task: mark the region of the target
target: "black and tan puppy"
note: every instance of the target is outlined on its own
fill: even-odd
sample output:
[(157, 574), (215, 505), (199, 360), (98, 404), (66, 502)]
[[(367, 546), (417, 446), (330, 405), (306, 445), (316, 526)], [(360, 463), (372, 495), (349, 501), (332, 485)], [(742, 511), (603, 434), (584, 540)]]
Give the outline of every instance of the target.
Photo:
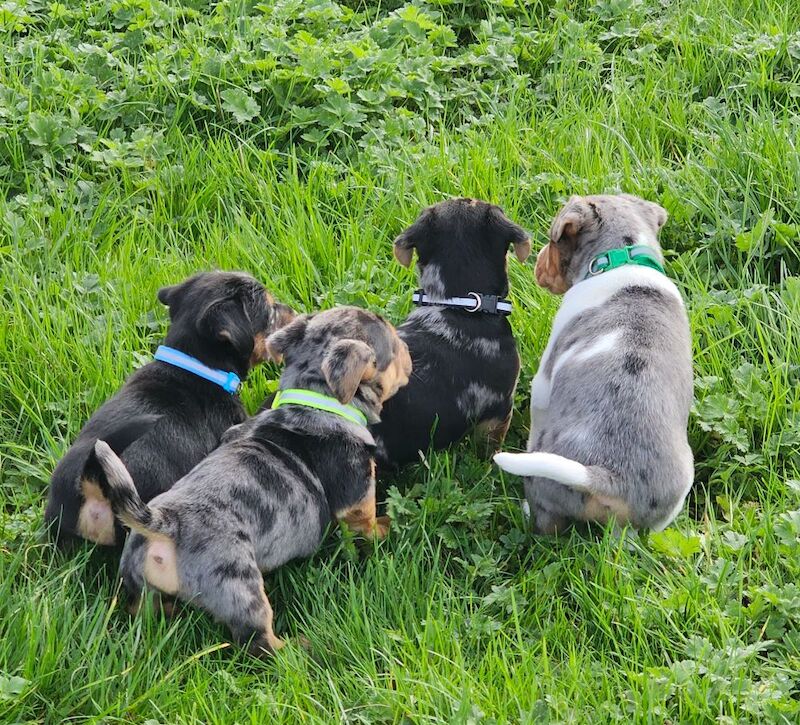
[[(177, 285), (160, 289), (158, 299), (169, 308), (171, 323), (163, 348), (180, 360), (195, 359), (195, 372), (158, 359), (143, 366), (129, 377), (119, 392), (103, 404), (89, 420), (52, 475), (44, 520), (60, 544), (81, 538), (103, 545), (121, 544), (123, 531), (115, 520), (109, 504), (94, 481), (81, 475), (97, 438), (106, 440), (122, 457), (135, 482), (141, 498), (146, 501), (166, 490), (218, 445), (223, 431), (245, 419), (245, 409), (235, 392), (236, 378), (244, 379), (252, 365), (266, 359), (265, 337), (294, 317), (289, 307), (276, 303), (260, 282), (244, 273), (214, 272), (198, 274)], [(200, 376), (201, 372), (225, 381), (225, 387)]]
[(283, 645), (273, 632), (273, 611), (264, 591), (262, 572), (272, 570), (293, 559), (310, 555), (318, 546), (329, 523), (338, 519), (369, 538), (385, 536), (389, 521), (376, 519), (374, 442), (365, 424), (378, 420), (383, 403), (407, 382), (411, 367), (408, 351), (392, 326), (372, 313), (348, 306), (298, 318), (266, 341), (272, 355), (284, 357), (285, 366), (274, 408), (259, 413), (164, 494), (145, 504), (141, 499), (125, 466), (106, 444), (99, 440), (87, 467), (87, 476), (96, 477), (120, 519), (132, 529), (122, 554), (121, 571), (125, 587), (136, 601), (144, 587), (194, 603), (228, 626), (239, 643), (249, 643), (254, 655), (269, 654)]
[(418, 459), (419, 451), (449, 446), (474, 428), (489, 454), (500, 448), (509, 425), (520, 364), (516, 344), (507, 318), (512, 304), (504, 299), (509, 289), (506, 264), (507, 248), (513, 244), (517, 258), (522, 262), (530, 255), (530, 238), (522, 228), (508, 219), (500, 207), (477, 200), (461, 198), (442, 202), (424, 210), (415, 223), (399, 235), (394, 242), (394, 255), (405, 266), (409, 266), (416, 250), (421, 290), (413, 297), (419, 306), (397, 330), (410, 349), (414, 372), (409, 384), (385, 406), (380, 424), (373, 426), (379, 464), (393, 466)]

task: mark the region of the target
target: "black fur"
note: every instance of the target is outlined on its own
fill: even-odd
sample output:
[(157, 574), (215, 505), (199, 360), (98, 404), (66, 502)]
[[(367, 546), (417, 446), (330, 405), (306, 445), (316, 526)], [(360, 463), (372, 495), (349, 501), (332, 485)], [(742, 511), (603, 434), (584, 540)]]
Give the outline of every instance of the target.
[[(166, 490), (217, 446), (224, 430), (245, 420), (245, 411), (238, 397), (229, 394), (216, 385), (166, 363), (154, 361), (135, 371), (116, 394), (102, 405), (88, 421), (53, 473), (44, 520), (60, 544), (79, 538), (77, 527), (81, 506), (85, 503), (81, 491), (81, 480), (87, 465), (86, 476), (91, 479), (97, 465), (88, 458), (96, 440), (103, 439), (119, 454), (133, 477), (140, 496), (145, 502)], [(276, 326), (275, 306), (262, 285), (250, 276), (242, 273), (214, 272), (198, 274), (177, 285), (161, 288), (157, 298), (169, 307), (171, 322), (165, 343), (215, 368), (235, 371), (243, 380), (248, 373), (258, 336), (266, 337)], [(123, 530), (117, 523), (116, 543), (121, 543)]]
[[(414, 367), (409, 383), (385, 404), (380, 423), (371, 428), (377, 444), (377, 457), (381, 466), (393, 466), (418, 460), (418, 451), (443, 448), (460, 439), (480, 422), (497, 421), (500, 425), (510, 417), (520, 364), (516, 345), (508, 319), (501, 315), (476, 314), (451, 308), (427, 307), (414, 310), (398, 329), (398, 334), (408, 345)], [(410, 260), (411, 251), (417, 252), (420, 286), (432, 298), (465, 296), (471, 291), (506, 297), (509, 287), (505, 260), (511, 243), (523, 260), (529, 247), (528, 233), (507, 218), (499, 207), (472, 199), (453, 199), (426, 209), (415, 222), (395, 240), (395, 253), (401, 261)], [(498, 447), (505, 432), (502, 428), (499, 441), (487, 440), (493, 450)]]

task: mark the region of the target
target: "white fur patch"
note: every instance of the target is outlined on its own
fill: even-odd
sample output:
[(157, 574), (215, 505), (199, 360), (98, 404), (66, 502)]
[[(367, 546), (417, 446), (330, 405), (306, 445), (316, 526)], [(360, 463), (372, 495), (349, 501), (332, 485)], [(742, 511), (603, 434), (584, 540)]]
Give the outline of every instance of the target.
[(458, 409), (465, 415), (469, 417), (479, 417), (490, 407), (504, 400), (504, 396), (495, 392), (486, 386), (476, 383), (470, 383), (465, 390), (458, 395), (456, 401)]
[(585, 466), (577, 462), (552, 453), (537, 452), (517, 454), (504, 452), (494, 455), (494, 461), (501, 469), (520, 476), (538, 476), (551, 479), (575, 489), (584, 490), (588, 488), (589, 477), (588, 470)]
[(566, 292), (561, 305), (554, 319), (550, 337), (546, 348), (542, 356), (537, 373), (533, 380), (531, 389), (532, 407), (541, 410), (549, 408), (551, 381), (543, 372), (546, 367), (556, 341), (561, 333), (575, 317), (589, 309), (603, 305), (618, 292), (628, 286), (647, 286), (674, 296), (683, 304), (679, 291), (670, 279), (656, 270), (641, 266), (627, 265), (577, 283)]
[(415, 310), (410, 314), (408, 320), (412, 320), (427, 331), (444, 339), (454, 347), (473, 350), (487, 357), (495, 356), (500, 353), (500, 340), (482, 337), (466, 337), (449, 325), (444, 316), (442, 308), (436, 307), (423, 307)]
[(420, 286), (431, 299), (443, 299), (446, 297), (445, 292), (445, 286), (438, 265), (433, 264), (429, 264), (424, 267), (420, 276)]
[(622, 330), (614, 330), (600, 336), (584, 347), (578, 345), (574, 345), (562, 353), (560, 357), (554, 363), (551, 376), (551, 381), (555, 378), (559, 369), (568, 363), (577, 362), (583, 362), (595, 356), (613, 351), (616, 347), (622, 334)]

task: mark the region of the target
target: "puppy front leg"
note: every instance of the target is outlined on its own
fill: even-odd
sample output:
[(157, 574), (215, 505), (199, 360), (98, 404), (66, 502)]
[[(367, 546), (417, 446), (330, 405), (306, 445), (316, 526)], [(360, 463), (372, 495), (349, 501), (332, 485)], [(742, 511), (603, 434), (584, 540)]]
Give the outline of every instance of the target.
[(368, 539), (384, 539), (388, 533), (390, 525), (390, 519), (386, 516), (376, 517), (376, 465), (374, 459), (370, 463), (370, 476), (365, 497), (351, 506), (335, 513), (336, 519), (341, 523), (346, 524), (348, 528), (362, 535)]

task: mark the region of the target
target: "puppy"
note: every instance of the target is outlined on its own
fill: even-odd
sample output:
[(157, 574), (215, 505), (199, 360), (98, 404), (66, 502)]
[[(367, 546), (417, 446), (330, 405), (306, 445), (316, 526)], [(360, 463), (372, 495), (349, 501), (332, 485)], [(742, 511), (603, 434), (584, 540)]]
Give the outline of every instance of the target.
[(445, 448), (474, 428), (490, 454), (499, 449), (509, 425), (520, 365), (516, 344), (507, 318), (512, 304), (504, 299), (509, 289), (506, 264), (508, 246), (513, 244), (517, 258), (523, 262), (531, 252), (527, 232), (507, 218), (500, 207), (478, 200), (461, 198), (442, 202), (424, 210), (414, 224), (399, 235), (394, 242), (394, 255), (402, 265), (409, 266), (416, 250), (421, 290), (413, 296), (419, 306), (397, 330), (410, 349), (414, 372), (409, 384), (385, 406), (380, 423), (372, 427), (379, 464), (391, 467), (418, 459), (419, 451)]
[(690, 331), (684, 305), (678, 290), (660, 268), (664, 261), (656, 236), (668, 217), (662, 206), (629, 195), (572, 197), (551, 225), (549, 243), (541, 250), (536, 263), (536, 282), (556, 294), (566, 293), (553, 323), (551, 336), (532, 384), (531, 428), (527, 454), (499, 453), (494, 459), (502, 469), (525, 477), (525, 490), (534, 528), (539, 533), (555, 533), (574, 521), (605, 522), (614, 516), (616, 524), (658, 530), (667, 526), (681, 509), (693, 480), (693, 456), (687, 440), (687, 424), (693, 389)]
[(378, 421), (383, 403), (407, 382), (411, 367), (409, 352), (391, 325), (372, 313), (347, 306), (299, 318), (267, 339), (271, 355), (286, 359), (274, 405), (226, 435), (227, 440), (169, 490), (147, 504), (142, 501), (125, 466), (106, 443), (98, 441), (85, 475), (96, 477), (119, 519), (132, 529), (122, 554), (121, 571), (125, 588), (137, 600), (144, 587), (197, 604), (229, 627), (235, 639), (257, 656), (272, 653), (284, 644), (273, 632), (273, 609), (265, 594), (261, 571), (270, 571), (295, 558), (308, 556), (316, 550), (330, 521), (338, 520), (369, 538), (382, 538), (388, 532), (388, 518), (376, 519), (374, 442), (366, 423)]
[[(266, 359), (265, 337), (294, 316), (288, 306), (277, 304), (263, 286), (252, 277), (242, 273), (216, 272), (198, 274), (177, 285), (160, 289), (157, 299), (169, 307), (171, 323), (164, 345), (194, 359), (201, 373), (188, 371), (166, 361), (151, 361), (131, 375), (117, 394), (103, 404), (89, 420), (52, 474), (45, 517), (50, 531), (62, 545), (82, 537), (101, 545), (120, 544), (124, 534), (95, 480), (81, 476), (89, 454), (98, 438), (104, 439), (123, 459), (144, 502), (163, 492), (217, 446), (224, 430), (245, 420), (245, 409), (235, 392), (236, 378), (244, 379), (252, 365)], [(220, 380), (216, 383), (201, 377), (204, 365)], [(225, 380), (227, 391), (218, 383)]]

